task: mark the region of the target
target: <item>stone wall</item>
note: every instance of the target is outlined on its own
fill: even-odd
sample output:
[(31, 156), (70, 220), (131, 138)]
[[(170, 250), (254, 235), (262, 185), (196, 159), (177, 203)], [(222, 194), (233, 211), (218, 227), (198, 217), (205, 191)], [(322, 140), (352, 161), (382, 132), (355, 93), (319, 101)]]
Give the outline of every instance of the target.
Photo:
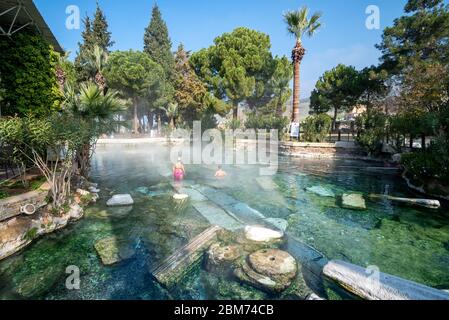
[(279, 152), (282, 154), (296, 157), (311, 158), (331, 158), (338, 157), (359, 158), (363, 158), (365, 155), (362, 149), (358, 147), (358, 146), (351, 142), (322, 143), (289, 142), (280, 142), (279, 145)]
[(21, 214), (20, 210), (22, 206), (29, 204), (33, 204), (37, 209), (42, 207), (46, 205), (46, 199), (48, 194), (49, 186), (46, 182), (45, 184), (41, 186), (39, 190), (37, 190), (15, 196), (0, 200), (0, 222), (10, 218), (17, 216)]

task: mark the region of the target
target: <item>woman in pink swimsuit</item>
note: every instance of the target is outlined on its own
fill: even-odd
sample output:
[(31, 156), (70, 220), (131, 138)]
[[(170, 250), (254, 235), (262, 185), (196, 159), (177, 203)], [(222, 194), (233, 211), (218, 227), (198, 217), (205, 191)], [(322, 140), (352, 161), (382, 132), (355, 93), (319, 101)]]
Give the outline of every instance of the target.
[(175, 181), (182, 181), (185, 175), (185, 170), (184, 166), (181, 161), (181, 158), (178, 158), (178, 161), (173, 168), (173, 176)]

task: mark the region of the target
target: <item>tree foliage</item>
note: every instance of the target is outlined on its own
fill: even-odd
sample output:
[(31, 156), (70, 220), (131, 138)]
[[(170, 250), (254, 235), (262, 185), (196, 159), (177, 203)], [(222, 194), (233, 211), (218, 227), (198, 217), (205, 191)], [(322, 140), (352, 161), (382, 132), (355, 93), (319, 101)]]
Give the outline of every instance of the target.
[(172, 43), (169, 37), (168, 27), (162, 17), (159, 7), (155, 4), (152, 10), (152, 17), (149, 26), (145, 29), (144, 40), (144, 52), (148, 54), (152, 60), (160, 65), (163, 69), (168, 80), (172, 80), (174, 76), (175, 60), (172, 51)]
[(14, 36), (14, 40), (4, 37), (0, 37), (0, 50), (2, 57), (2, 61), (0, 65), (1, 82), (0, 87), (4, 90), (2, 96), (2, 115), (18, 115), (22, 116), (28, 114), (45, 116), (60, 108), (62, 97), (56, 78), (56, 66), (58, 62), (58, 55), (49, 44), (38, 35), (29, 34), (21, 32)]
[(188, 123), (199, 119), (200, 115), (204, 112), (207, 107), (207, 100), (208, 93), (205, 85), (195, 73), (189, 62), (189, 53), (185, 51), (185, 50), (182, 44), (178, 47), (175, 57), (175, 69), (176, 73), (175, 80), (175, 100), (179, 106), (179, 112), (182, 119)]
[(108, 23), (103, 12), (97, 2), (97, 6), (93, 21), (88, 15), (84, 20), (84, 29), (82, 33), (82, 42), (78, 43), (79, 50), (75, 59), (75, 66), (78, 76), (79, 81), (93, 80), (97, 74), (90, 67), (90, 61), (92, 61), (92, 55), (96, 46), (100, 48), (100, 50), (106, 54), (108, 54), (110, 49), (114, 43), (111, 39), (111, 33), (108, 29)]
[(328, 136), (331, 131), (332, 123), (332, 119), (329, 115), (321, 113), (319, 114), (307, 117), (301, 125), (303, 131), (304, 131), (303, 135), (303, 139), (308, 142), (324, 142)]
[(230, 33), (226, 33), (218, 37), (214, 41), (214, 45), (206, 49), (203, 49), (192, 55), (191, 62), (197, 75), (207, 84), (207, 89), (214, 94), (214, 96), (228, 103), (228, 110), (232, 108), (236, 117), (239, 104), (254, 96), (261, 96), (264, 92), (267, 79), (270, 75), (270, 71), (272, 60), (272, 56), (270, 52), (270, 40), (268, 35), (241, 26)]
[(172, 95), (171, 86), (167, 87), (162, 67), (150, 59), (150, 57), (145, 53), (138, 51), (128, 50), (130, 51), (117, 51), (112, 53), (109, 58), (108, 64), (105, 70), (105, 76), (108, 80), (108, 84), (111, 88), (121, 91), (125, 97), (133, 100), (134, 114), (134, 132), (137, 132), (139, 127), (138, 118), (138, 105), (140, 100), (145, 99), (156, 108), (162, 107), (169, 102), (167, 96)]
[(322, 24), (320, 20), (322, 16), (322, 14), (318, 12), (314, 13), (309, 17), (309, 10), (307, 7), (303, 7), (298, 10), (294, 11), (289, 11), (284, 14), (284, 20), (287, 26), (287, 29), (289, 33), (295, 36), (297, 42), (302, 42), (303, 36), (306, 35), (311, 37), (321, 28)]
[(401, 74), (409, 65), (412, 60), (419, 60), (449, 62), (449, 44), (448, 40), (449, 34), (449, 14), (448, 5), (444, 4), (443, 0), (409, 0), (404, 8), (407, 14), (395, 20), (393, 26), (385, 29), (383, 34), (382, 41), (377, 47), (381, 50), (383, 55), (381, 60), (385, 69), (394, 74)]
[(116, 51), (111, 54), (105, 72), (106, 77), (111, 88), (114, 88), (124, 93), (126, 97), (130, 98), (141, 97), (145, 97), (148, 93), (151, 86), (163, 79), (163, 70), (158, 64), (151, 60), (149, 56), (142, 52), (130, 50), (128, 51)]
[(316, 84), (316, 86), (311, 95), (311, 107), (313, 113), (324, 113), (334, 109), (334, 124), (340, 110), (347, 110), (355, 105), (356, 105), (359, 95), (357, 88), (357, 80), (358, 74), (354, 67), (340, 64), (338, 66), (329, 71), (326, 71), (320, 78)]

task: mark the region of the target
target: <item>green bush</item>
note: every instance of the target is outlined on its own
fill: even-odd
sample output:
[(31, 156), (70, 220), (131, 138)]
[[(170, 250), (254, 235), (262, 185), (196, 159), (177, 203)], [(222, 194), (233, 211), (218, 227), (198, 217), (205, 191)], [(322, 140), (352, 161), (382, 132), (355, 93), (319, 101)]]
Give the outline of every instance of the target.
[(0, 50), (2, 57), (2, 61), (0, 66), (2, 97), (2, 115), (24, 115), (29, 114), (45, 116), (56, 110), (59, 110), (62, 100), (62, 94), (56, 80), (56, 66), (58, 62), (58, 55), (49, 44), (38, 35), (32, 35), (25, 33), (18, 33), (13, 40), (6, 37), (0, 37)]
[(302, 137), (305, 141), (310, 142), (324, 142), (328, 136), (331, 131), (332, 125), (332, 119), (329, 115), (325, 114), (319, 114), (307, 117), (301, 125), (303, 133)]
[(3, 199), (7, 198), (9, 197), (9, 193), (6, 191), (1, 191), (0, 189), (0, 200)]
[(429, 148), (411, 153), (403, 154), (401, 159), (401, 163), (410, 175), (422, 181), (429, 179), (436, 179), (445, 183), (448, 184), (449, 178), (449, 152), (447, 149), (447, 144), (441, 144), (441, 142), (437, 140), (431, 144)]
[(356, 120), (356, 125), (359, 131), (359, 134), (356, 140), (369, 154), (376, 154), (380, 152), (382, 148), (383, 141), (386, 136), (386, 132), (387, 116), (381, 112), (376, 110), (373, 110), (362, 113)]

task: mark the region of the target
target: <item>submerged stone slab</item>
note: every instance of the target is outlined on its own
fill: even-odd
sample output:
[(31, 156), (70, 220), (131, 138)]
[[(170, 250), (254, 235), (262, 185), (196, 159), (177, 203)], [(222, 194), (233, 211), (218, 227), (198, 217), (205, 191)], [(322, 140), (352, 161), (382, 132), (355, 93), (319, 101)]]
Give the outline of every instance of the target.
[(263, 190), (268, 191), (272, 191), (278, 189), (279, 187), (273, 180), (273, 178), (269, 177), (259, 177), (255, 179), (258, 184)]
[(197, 202), (207, 201), (207, 198), (202, 194), (198, 191), (194, 189), (190, 188), (182, 188), (177, 191), (180, 193), (188, 195), (192, 201)]
[(321, 186), (312, 186), (314, 187), (310, 187), (306, 188), (307, 191), (315, 194), (322, 197), (335, 197), (335, 195), (333, 191), (328, 188)]
[(358, 194), (344, 194), (342, 197), (342, 207), (345, 208), (355, 210), (366, 210), (366, 204), (364, 199), (362, 195)]
[(211, 202), (196, 202), (198, 203), (193, 203), (193, 207), (202, 215), (213, 225), (217, 225), (225, 229), (233, 231), (242, 228), (243, 226), (242, 224), (222, 209), (215, 205)]
[(286, 231), (288, 227), (288, 223), (287, 220), (278, 218), (268, 218), (264, 220), (264, 221), (278, 229), (284, 232)]
[(94, 246), (102, 261), (103, 265), (112, 265), (121, 261), (131, 258), (135, 252), (133, 248), (126, 242), (115, 237), (109, 237), (100, 240), (96, 242)]
[(323, 269), (324, 276), (336, 283), (343, 288), (353, 294), (363, 299), (370, 300), (449, 300), (449, 293), (429, 287), (407, 280), (391, 275), (380, 272), (377, 278), (373, 278), (372, 275), (367, 273), (365, 268), (345, 262), (336, 260), (332, 260), (325, 265)]
[(166, 287), (171, 287), (179, 282), (201, 259), (205, 251), (215, 240), (218, 231), (222, 230), (222, 228), (218, 226), (212, 226), (194, 238), (186, 245), (177, 250), (160, 264), (151, 270), (150, 271), (153, 277), (161, 284)]
[(265, 219), (266, 217), (261, 213), (255, 209), (254, 209), (250, 207), (245, 203), (239, 202), (238, 203), (231, 205), (231, 206), (230, 210), (237, 216), (242, 219), (247, 221)]
[(195, 185), (193, 188), (201, 193), (211, 201), (222, 207), (228, 207), (234, 204), (238, 203), (238, 201), (234, 198), (223, 192), (213, 188), (207, 186), (201, 185)]
[(115, 195), (110, 199), (106, 202), (107, 206), (127, 206), (135, 204), (132, 198), (131, 195), (127, 194), (118, 194), (120, 195)]
[(216, 189), (202, 185), (195, 185), (194, 189), (198, 191), (205, 196), (205, 197), (218, 206), (224, 209), (239, 220), (243, 221), (250, 224), (260, 222), (261, 220), (266, 218), (262, 213), (255, 209), (229, 195), (228, 194)]

